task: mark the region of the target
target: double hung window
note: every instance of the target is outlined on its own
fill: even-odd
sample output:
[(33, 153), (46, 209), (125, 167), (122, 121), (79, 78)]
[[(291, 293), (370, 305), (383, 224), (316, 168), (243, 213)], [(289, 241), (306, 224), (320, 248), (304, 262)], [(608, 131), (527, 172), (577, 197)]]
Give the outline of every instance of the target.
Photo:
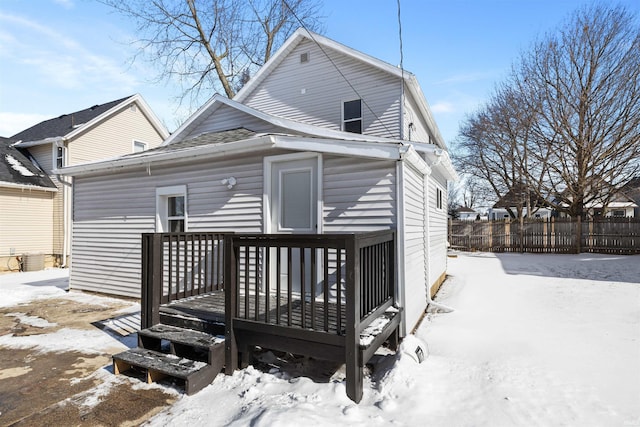
[(156, 201), (157, 205), (156, 214), (156, 230), (159, 232), (185, 232), (187, 229), (187, 214), (186, 191), (186, 186), (173, 186), (171, 187), (161, 187), (156, 189)]
[(360, 99), (356, 99), (358, 100), (347, 101), (343, 103), (343, 117), (342, 130), (348, 132), (361, 134), (363, 126), (362, 123), (362, 103)]

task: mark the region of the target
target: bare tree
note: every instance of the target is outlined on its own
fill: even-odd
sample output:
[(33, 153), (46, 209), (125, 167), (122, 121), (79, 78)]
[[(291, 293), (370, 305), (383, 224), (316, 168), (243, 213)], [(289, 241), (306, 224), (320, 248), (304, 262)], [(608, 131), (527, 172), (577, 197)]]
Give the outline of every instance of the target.
[(549, 35), (536, 44), (529, 54), (525, 55), (516, 71), (519, 85), (532, 95), (527, 98), (527, 107), (537, 112), (532, 130), (535, 147), (532, 153), (548, 164), (542, 184), (547, 194), (555, 193), (557, 208), (566, 210), (571, 217), (580, 218), (586, 216), (586, 206), (595, 201), (605, 202), (639, 171), (640, 161), (640, 29), (635, 16), (622, 7), (608, 8), (601, 5), (579, 9), (556, 34)]
[[(640, 30), (636, 16), (622, 7), (593, 6), (580, 9), (554, 33), (543, 38), (521, 57), (508, 81), (500, 86), (489, 102), (478, 112), (465, 121), (461, 128), (459, 140), (462, 151), (458, 162), (467, 173), (487, 180), (499, 198), (512, 188), (524, 188), (523, 194), (535, 193), (537, 199), (542, 200), (576, 218), (585, 216), (589, 203), (597, 201), (604, 204), (640, 170)], [(516, 206), (516, 217), (530, 197), (523, 197), (521, 206)]]
[(320, 31), (320, 3), (315, 0), (98, 0), (135, 21), (140, 39), (137, 57), (143, 57), (159, 68), (158, 81), (174, 80), (182, 85), (181, 102), (188, 98), (191, 104), (199, 105), (202, 101), (221, 89), (231, 99), (255, 71), (269, 59), (271, 55), (296, 28), (303, 25), (311, 30)]
[(523, 100), (523, 93), (514, 89), (511, 83), (498, 86), (489, 102), (465, 121), (461, 129), (458, 141), (459, 152), (456, 162), (463, 172), (474, 178), (476, 185), (483, 181), (489, 184), (497, 200), (508, 197), (509, 203), (505, 206), (512, 218), (523, 218), (526, 212), (529, 216), (536, 207), (531, 205), (531, 195), (541, 192), (537, 187), (546, 168), (541, 156), (533, 158), (528, 157), (532, 123), (536, 114), (530, 109), (525, 107)]

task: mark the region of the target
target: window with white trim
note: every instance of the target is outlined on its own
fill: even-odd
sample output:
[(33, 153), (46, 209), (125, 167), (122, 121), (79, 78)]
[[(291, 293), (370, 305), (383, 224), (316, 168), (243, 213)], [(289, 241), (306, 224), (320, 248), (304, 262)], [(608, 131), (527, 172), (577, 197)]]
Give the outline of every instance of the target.
[(343, 102), (342, 115), (342, 130), (348, 132), (361, 134), (363, 126), (362, 113), (362, 103), (360, 99)]
[(444, 209), (443, 208), (443, 192), (440, 188), (436, 188), (436, 208), (440, 210)]
[(144, 142), (135, 140), (133, 142), (133, 153), (136, 153), (146, 151), (148, 148), (148, 144)]
[(58, 169), (63, 167), (66, 166), (66, 148), (64, 145), (60, 145), (54, 144), (53, 149), (54, 164), (53, 165), (54, 169)]
[(156, 200), (157, 204), (156, 221), (156, 228), (157, 232), (183, 232), (187, 230), (187, 209), (186, 186), (182, 185), (181, 186), (161, 187), (156, 189)]

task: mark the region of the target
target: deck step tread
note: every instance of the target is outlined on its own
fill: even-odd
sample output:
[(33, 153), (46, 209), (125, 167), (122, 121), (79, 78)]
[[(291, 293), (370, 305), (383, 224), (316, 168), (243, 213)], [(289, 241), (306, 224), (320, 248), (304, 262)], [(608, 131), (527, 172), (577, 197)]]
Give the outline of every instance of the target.
[(162, 339), (181, 344), (187, 345), (204, 350), (209, 350), (211, 347), (224, 342), (224, 337), (214, 335), (199, 331), (163, 324), (159, 324), (137, 332), (141, 336), (157, 339)]
[(127, 370), (120, 368), (122, 362), (129, 365), (150, 370), (174, 377), (186, 380), (195, 375), (202, 370), (211, 366), (206, 363), (178, 357), (174, 355), (162, 353), (151, 350), (139, 348), (134, 348), (113, 356), (116, 373)]

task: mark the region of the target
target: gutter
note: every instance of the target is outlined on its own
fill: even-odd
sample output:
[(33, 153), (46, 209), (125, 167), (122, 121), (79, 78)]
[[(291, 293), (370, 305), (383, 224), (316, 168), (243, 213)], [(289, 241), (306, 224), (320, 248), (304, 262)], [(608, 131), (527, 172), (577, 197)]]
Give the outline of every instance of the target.
[(274, 145), (275, 141), (273, 136), (269, 135), (261, 137), (226, 143), (188, 148), (177, 151), (169, 151), (157, 153), (147, 153), (136, 156), (114, 158), (110, 160), (82, 164), (54, 170), (54, 174), (73, 176), (101, 171), (121, 169), (127, 167), (146, 166), (152, 163), (173, 163), (177, 160), (183, 160), (193, 158), (201, 158), (213, 156), (219, 154), (238, 152), (244, 152), (266, 148)]
[(33, 185), (25, 184), (18, 184), (4, 181), (0, 181), (0, 187), (17, 189), (33, 191), (58, 192), (58, 188), (49, 187), (45, 187)]

